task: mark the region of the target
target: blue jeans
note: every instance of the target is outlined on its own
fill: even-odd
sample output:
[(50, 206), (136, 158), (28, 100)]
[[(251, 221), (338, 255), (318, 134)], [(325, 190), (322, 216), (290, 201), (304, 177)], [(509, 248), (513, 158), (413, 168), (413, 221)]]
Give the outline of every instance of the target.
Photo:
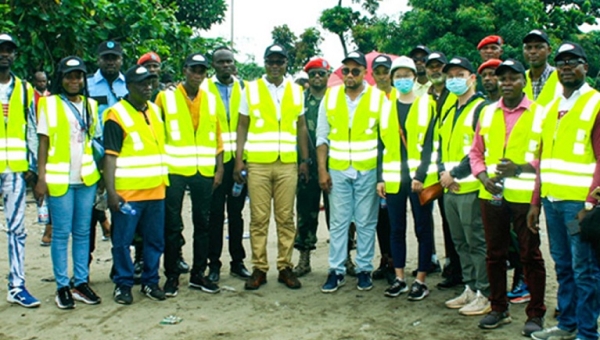
[(349, 178), (342, 171), (330, 170), (330, 174), (332, 182), (332, 188), (329, 195), (330, 211), (330, 240), (329, 263), (330, 269), (338, 274), (345, 274), (346, 269), (344, 264), (348, 255), (348, 231), (351, 221), (355, 222), (357, 237), (357, 247), (356, 266), (357, 272), (369, 272), (373, 270), (374, 245), (376, 228), (378, 217), (378, 197), (376, 193), (376, 170), (372, 170), (365, 173), (358, 173), (356, 179)]
[(557, 319), (559, 328), (570, 331), (576, 329), (578, 330), (578, 337), (584, 339), (598, 339), (597, 322), (600, 311), (600, 270), (594, 253), (589, 243), (581, 241), (579, 233), (571, 236), (565, 224), (576, 218), (577, 213), (584, 207), (584, 202), (574, 201), (564, 201), (552, 202), (544, 198), (543, 205), (546, 216), (551, 255), (555, 263), (555, 268), (559, 285), (558, 292), (558, 305), (560, 313)]
[(143, 257), (144, 265), (141, 279), (141, 283), (145, 285), (158, 284), (159, 280), (159, 274), (158, 276), (160, 258), (164, 250), (164, 221), (165, 207), (164, 200), (149, 200), (147, 201), (133, 201), (127, 202), (137, 211), (137, 215), (126, 215), (119, 211), (115, 212), (111, 211), (112, 219), (112, 228), (111, 232), (114, 269), (113, 282), (118, 286), (133, 287), (133, 281), (134, 269), (130, 251), (130, 246), (133, 240), (136, 226), (140, 225), (139, 231), (143, 240)]
[(52, 221), (52, 230), (51, 255), (56, 283), (58, 289), (69, 286), (68, 265), (68, 248), (69, 236), (72, 235), (72, 257), (74, 282), (75, 286), (88, 282), (89, 272), (88, 266), (90, 242), (90, 229), (91, 215), (96, 193), (96, 184), (89, 186), (82, 184), (69, 185), (67, 192), (61, 196), (51, 196), (47, 198)]

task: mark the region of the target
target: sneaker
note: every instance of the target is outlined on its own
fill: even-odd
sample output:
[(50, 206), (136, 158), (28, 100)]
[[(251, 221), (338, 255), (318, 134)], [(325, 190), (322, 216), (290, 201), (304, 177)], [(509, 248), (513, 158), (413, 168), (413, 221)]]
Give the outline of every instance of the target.
[(30, 294), (24, 286), (12, 287), (8, 285), (7, 301), (12, 304), (18, 304), (24, 307), (29, 308), (34, 308), (40, 306), (40, 301)]
[(529, 302), (531, 300), (531, 296), (528, 292), (527, 294), (522, 296), (510, 299), (509, 300), (510, 303), (515, 304), (521, 304)]
[(344, 275), (340, 274), (336, 274), (333, 270), (328, 275), (327, 279), (324, 285), (320, 288), (323, 293), (331, 293), (337, 291), (339, 287), (343, 286), (345, 283)]
[(135, 286), (136, 285), (141, 283), (141, 277), (143, 272), (143, 268), (144, 264), (143, 261), (138, 261), (134, 262), (134, 273), (133, 278)]
[(367, 291), (372, 289), (373, 285), (370, 273), (365, 271), (357, 273), (357, 279), (358, 277), (357, 285), (357, 289), (361, 291)]
[(550, 339), (563, 340), (570, 340), (576, 338), (576, 330), (570, 331), (563, 330), (557, 327), (559, 326), (556, 326), (548, 328), (539, 331), (534, 332), (531, 334), (531, 338), (537, 340), (546, 340)]
[(151, 299), (157, 301), (161, 301), (166, 299), (166, 297), (164, 291), (157, 285), (159, 284), (154, 284), (146, 285), (142, 284), (141, 288), (141, 292)]
[(75, 308), (75, 304), (70, 288), (69, 289), (68, 285), (57, 290), (57, 292), (55, 298), (55, 302), (58, 308), (63, 309), (71, 309)]
[(388, 260), (387, 258), (382, 256), (379, 267), (375, 270), (372, 273), (372, 279), (375, 280), (381, 280), (387, 277), (385, 275), (388, 269)]
[(128, 305), (132, 304), (133, 300), (133, 298), (131, 292), (131, 287), (123, 286), (116, 286), (114, 290), (113, 295), (114, 301), (120, 304)]
[(82, 283), (74, 288), (72, 292), (74, 300), (80, 301), (86, 304), (93, 305), (101, 303), (101, 298), (91, 289), (87, 283)]
[(509, 313), (506, 311), (504, 312), (492, 311), (487, 315), (482, 319), (481, 319), (478, 326), (483, 329), (494, 329), (504, 324), (508, 324), (512, 321)]
[(468, 304), (464, 307), (460, 308), (458, 312), (462, 315), (468, 316), (483, 315), (491, 312), (491, 304), (487, 297), (482, 294), (481, 291), (477, 291), (474, 299)]
[(476, 293), (472, 291), (468, 285), (465, 285), (465, 290), (457, 297), (449, 300), (445, 302), (446, 307), (452, 309), (459, 309), (464, 307), (474, 301), (476, 297)]
[(166, 297), (173, 297), (177, 296), (178, 292), (179, 280), (177, 277), (168, 277), (163, 289)]
[(220, 289), (218, 285), (212, 282), (205, 277), (199, 274), (195, 274), (190, 277), (189, 283), (189, 287), (194, 289), (198, 289), (208, 293), (213, 294), (217, 293), (221, 290)]
[(527, 320), (522, 331), (522, 335), (527, 336), (525, 337), (530, 337), (532, 333), (537, 332), (543, 330), (543, 318), (537, 317), (532, 317)]
[(388, 297), (396, 297), (403, 293), (405, 293), (409, 290), (407, 285), (405, 281), (401, 280), (397, 277), (394, 282), (390, 287), (385, 290), (384, 295)]
[(529, 295), (528, 286), (523, 282), (525, 281), (520, 280), (518, 284), (509, 292), (507, 294), (508, 300), (524, 296), (525, 295)]
[(422, 300), (429, 295), (429, 291), (427, 287), (424, 283), (420, 283), (416, 281), (412, 284), (410, 292), (408, 295), (408, 300), (414, 301), (418, 301)]

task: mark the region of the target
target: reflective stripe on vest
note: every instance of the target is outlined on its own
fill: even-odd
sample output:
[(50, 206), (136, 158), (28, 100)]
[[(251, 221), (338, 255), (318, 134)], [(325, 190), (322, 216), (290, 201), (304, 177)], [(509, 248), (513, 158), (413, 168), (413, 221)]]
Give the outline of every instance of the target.
[[(408, 164), (412, 179), (416, 177), (417, 168), (421, 165), (421, 155), (424, 145), (426, 136), (435, 114), (435, 102), (428, 94), (417, 98), (411, 106), (406, 121), (406, 128), (407, 134), (406, 139), (408, 146), (407, 152), (408, 158)], [(438, 179), (437, 160), (437, 155), (432, 145), (432, 150), (430, 160), (430, 164), (426, 173), (427, 175), (424, 181), (424, 187), (428, 187), (436, 183)]]
[[(13, 172), (23, 172), (28, 170), (26, 129), (27, 123), (25, 115), (25, 104), (29, 107), (29, 103), (24, 104), (25, 95), (23, 92), (23, 84), (21, 79), (14, 77), (14, 81), (12, 93), (9, 99), (7, 120), (5, 124), (0, 124), (0, 173), (4, 173), (8, 167)], [(33, 95), (33, 91), (26, 85), (28, 93), (27, 98), (31, 99)]]

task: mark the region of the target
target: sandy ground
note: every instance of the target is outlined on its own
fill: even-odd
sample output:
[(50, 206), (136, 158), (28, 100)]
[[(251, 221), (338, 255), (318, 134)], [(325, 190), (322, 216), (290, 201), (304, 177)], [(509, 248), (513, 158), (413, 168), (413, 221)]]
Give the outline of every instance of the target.
[[(460, 293), (462, 288), (441, 291), (434, 287), (442, 278), (439, 274), (432, 275), (427, 281), (431, 290), (430, 296), (421, 302), (409, 302), (405, 295), (392, 299), (384, 297), (383, 292), (387, 286), (383, 281), (375, 281), (375, 288), (367, 292), (358, 291), (355, 286), (355, 278), (347, 277), (347, 284), (334, 294), (322, 294), (319, 289), (325, 279), (327, 271), (328, 237), (324, 223), (320, 225), (317, 249), (313, 254), (313, 272), (301, 279), (303, 286), (300, 290), (293, 291), (277, 282), (275, 226), (271, 225), (269, 239), (269, 254), (271, 269), (268, 274), (268, 284), (253, 292), (243, 290), (243, 281), (229, 276), (229, 255), (225, 247), (222, 258), (221, 293), (214, 295), (187, 289), (188, 275), (182, 276), (179, 296), (161, 302), (151, 301), (139, 292), (139, 286), (134, 287), (134, 303), (129, 306), (117, 305), (112, 299), (113, 285), (108, 276), (111, 265), (110, 243), (98, 240), (91, 272), (91, 285), (104, 300), (100, 305), (93, 306), (77, 303), (76, 309), (67, 311), (60, 310), (54, 305), (55, 283), (42, 281), (53, 276), (49, 249), (38, 246), (44, 228), (36, 223), (35, 204), (29, 204), (27, 210), (28, 235), (26, 250), (26, 276), (28, 289), (43, 302), (41, 307), (33, 310), (0, 302), (0, 339), (276, 339), (456, 339), (465, 340), (488, 339), (518, 339), (526, 318), (524, 305), (511, 305), (512, 323), (495, 330), (484, 331), (476, 327), (480, 317), (466, 317), (444, 307), (444, 301)], [(548, 276), (546, 299), (548, 310), (547, 324), (556, 324), (551, 315), (555, 307), (556, 281), (548, 250), (547, 236), (543, 232), (542, 245)], [(1, 237), (0, 244), (0, 270), (4, 284), (0, 286), (0, 294), (6, 294), (7, 250), (6, 237)], [(407, 270), (416, 269), (416, 239), (410, 226)], [(184, 209), (186, 239), (191, 240), (190, 202), (186, 197)], [(439, 216), (436, 211), (436, 246), (443, 261), (443, 241)], [(174, 325), (161, 325), (160, 321), (169, 314), (183, 318), (181, 323)], [(190, 264), (192, 259), (191, 241), (184, 247), (184, 256)], [(245, 239), (245, 249), (249, 252), (249, 240)], [(294, 250), (294, 264), (299, 254)], [(378, 249), (374, 261), (378, 263)], [(248, 217), (248, 206), (244, 211)], [(249, 259), (245, 263), (251, 267)]]

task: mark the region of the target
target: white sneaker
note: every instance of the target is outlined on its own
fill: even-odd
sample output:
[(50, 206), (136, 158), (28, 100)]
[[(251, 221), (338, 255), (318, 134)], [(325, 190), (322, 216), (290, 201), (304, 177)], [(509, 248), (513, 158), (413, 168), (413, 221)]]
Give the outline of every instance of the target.
[(491, 310), (491, 304), (487, 298), (478, 290), (476, 294), (475, 299), (470, 303), (463, 307), (459, 309), (459, 313), (463, 315), (469, 316), (480, 315), (488, 314)]
[(463, 307), (467, 305), (472, 302), (475, 298), (476, 296), (475, 292), (472, 291), (468, 285), (465, 285), (465, 289), (461, 295), (445, 302), (446, 307), (452, 309), (458, 309)]

